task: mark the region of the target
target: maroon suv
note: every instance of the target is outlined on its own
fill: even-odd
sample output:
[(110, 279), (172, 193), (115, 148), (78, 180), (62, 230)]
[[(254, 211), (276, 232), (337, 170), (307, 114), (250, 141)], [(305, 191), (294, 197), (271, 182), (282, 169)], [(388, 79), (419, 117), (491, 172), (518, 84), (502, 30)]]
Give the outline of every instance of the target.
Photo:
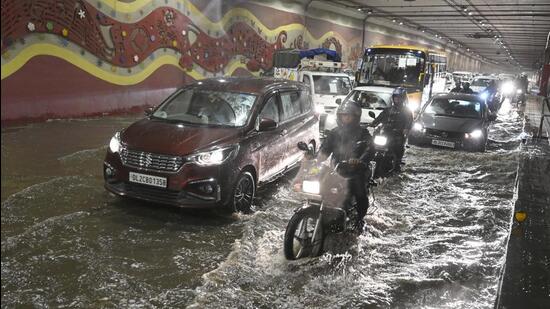
[(115, 134), (111, 140), (104, 164), (105, 188), (114, 194), (183, 207), (201, 208), (205, 207), (226, 206), (235, 211), (249, 211), (257, 186), (275, 179), (296, 165), (302, 159), (302, 153), (296, 146), (299, 140), (317, 146), (319, 140), (318, 118), (314, 111), (309, 89), (305, 84), (286, 80), (259, 78), (216, 78), (199, 81), (177, 90), (160, 105), (147, 113), (147, 117), (134, 123), (124, 130)]

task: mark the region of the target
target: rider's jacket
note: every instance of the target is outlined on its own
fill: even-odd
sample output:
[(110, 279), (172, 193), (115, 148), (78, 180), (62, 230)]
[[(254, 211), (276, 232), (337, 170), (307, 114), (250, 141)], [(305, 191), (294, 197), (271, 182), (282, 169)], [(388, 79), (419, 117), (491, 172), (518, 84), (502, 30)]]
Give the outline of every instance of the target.
[(385, 123), (388, 130), (403, 134), (403, 131), (411, 128), (413, 119), (412, 113), (405, 107), (398, 108), (394, 106), (390, 108), (385, 110), (372, 122), (371, 126), (376, 126), (381, 123)]
[[(336, 163), (354, 158), (361, 159), (366, 164), (371, 160), (374, 154), (371, 146), (372, 144), (372, 137), (367, 129), (357, 125), (355, 126), (351, 126), (346, 128), (338, 127), (330, 131), (321, 146), (320, 151), (323, 155), (328, 156), (332, 153), (332, 160)], [(368, 141), (360, 147), (357, 147), (357, 143), (361, 141)]]

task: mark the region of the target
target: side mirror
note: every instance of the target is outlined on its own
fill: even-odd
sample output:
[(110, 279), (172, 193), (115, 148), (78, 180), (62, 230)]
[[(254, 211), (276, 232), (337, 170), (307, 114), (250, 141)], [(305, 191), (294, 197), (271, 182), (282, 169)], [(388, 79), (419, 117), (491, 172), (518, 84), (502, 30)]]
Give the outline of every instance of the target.
[(341, 98), (337, 98), (339, 99), (336, 99), (335, 103), (339, 105), (342, 103), (342, 99)]
[(267, 118), (261, 118), (259, 122), (258, 129), (258, 131), (268, 131), (273, 130), (277, 128), (277, 124), (274, 120)]
[(497, 119), (497, 115), (495, 114), (491, 114), (488, 116), (488, 120), (491, 121), (495, 121)]
[(144, 112), (145, 116), (151, 116), (153, 113), (154, 107), (149, 107), (147, 108), (146, 108)]
[(306, 143), (302, 141), (298, 143), (297, 146), (300, 150), (304, 151), (308, 151), (309, 149)]
[(369, 111), (368, 113), (369, 117), (373, 118), (374, 120), (376, 118), (376, 114), (372, 111)]

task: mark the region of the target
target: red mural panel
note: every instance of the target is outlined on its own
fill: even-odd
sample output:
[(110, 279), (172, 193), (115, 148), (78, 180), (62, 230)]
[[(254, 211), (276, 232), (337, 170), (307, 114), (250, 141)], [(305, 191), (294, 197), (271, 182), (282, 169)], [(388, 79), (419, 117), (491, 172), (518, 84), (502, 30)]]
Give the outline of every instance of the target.
[[(191, 70), (193, 63), (212, 73), (221, 72), (233, 56), (240, 55), (250, 58), (247, 67), (251, 72), (271, 68), (274, 49), (282, 48), (288, 36), (283, 30), (278, 34), (274, 43), (270, 43), (249, 24), (242, 22), (233, 23), (222, 33), (218, 33), (214, 36), (201, 30), (186, 16), (179, 11), (169, 7), (159, 7), (136, 23), (124, 23), (106, 15), (82, 0), (34, 0), (24, 1), (2, 0), (2, 44), (1, 48), (3, 52), (18, 40), (24, 40), (25, 36), (31, 33), (51, 33), (60, 35), (65, 42), (72, 42), (82, 47), (100, 59), (117, 66), (129, 68), (141, 63), (148, 57), (153, 58), (153, 51), (160, 49), (170, 49), (178, 51), (181, 55), (179, 63), (184, 68)], [(101, 30), (107, 28), (108, 32)]]

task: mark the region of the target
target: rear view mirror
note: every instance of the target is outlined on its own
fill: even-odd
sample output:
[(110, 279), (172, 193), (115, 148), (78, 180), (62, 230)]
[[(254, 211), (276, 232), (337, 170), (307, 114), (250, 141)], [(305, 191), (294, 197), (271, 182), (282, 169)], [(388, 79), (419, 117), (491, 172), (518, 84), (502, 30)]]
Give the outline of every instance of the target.
[(372, 111), (369, 111), (368, 113), (369, 117), (374, 118), (372, 119), (376, 118), (376, 114)]
[(277, 124), (274, 120), (267, 118), (262, 118), (259, 120), (258, 131), (268, 131), (273, 130), (277, 128)]
[(336, 99), (335, 103), (339, 105), (342, 103), (342, 99), (341, 98), (337, 98), (339, 99)]
[(144, 112), (145, 116), (151, 116), (153, 113), (154, 108), (153, 107), (150, 107), (146, 108)]

